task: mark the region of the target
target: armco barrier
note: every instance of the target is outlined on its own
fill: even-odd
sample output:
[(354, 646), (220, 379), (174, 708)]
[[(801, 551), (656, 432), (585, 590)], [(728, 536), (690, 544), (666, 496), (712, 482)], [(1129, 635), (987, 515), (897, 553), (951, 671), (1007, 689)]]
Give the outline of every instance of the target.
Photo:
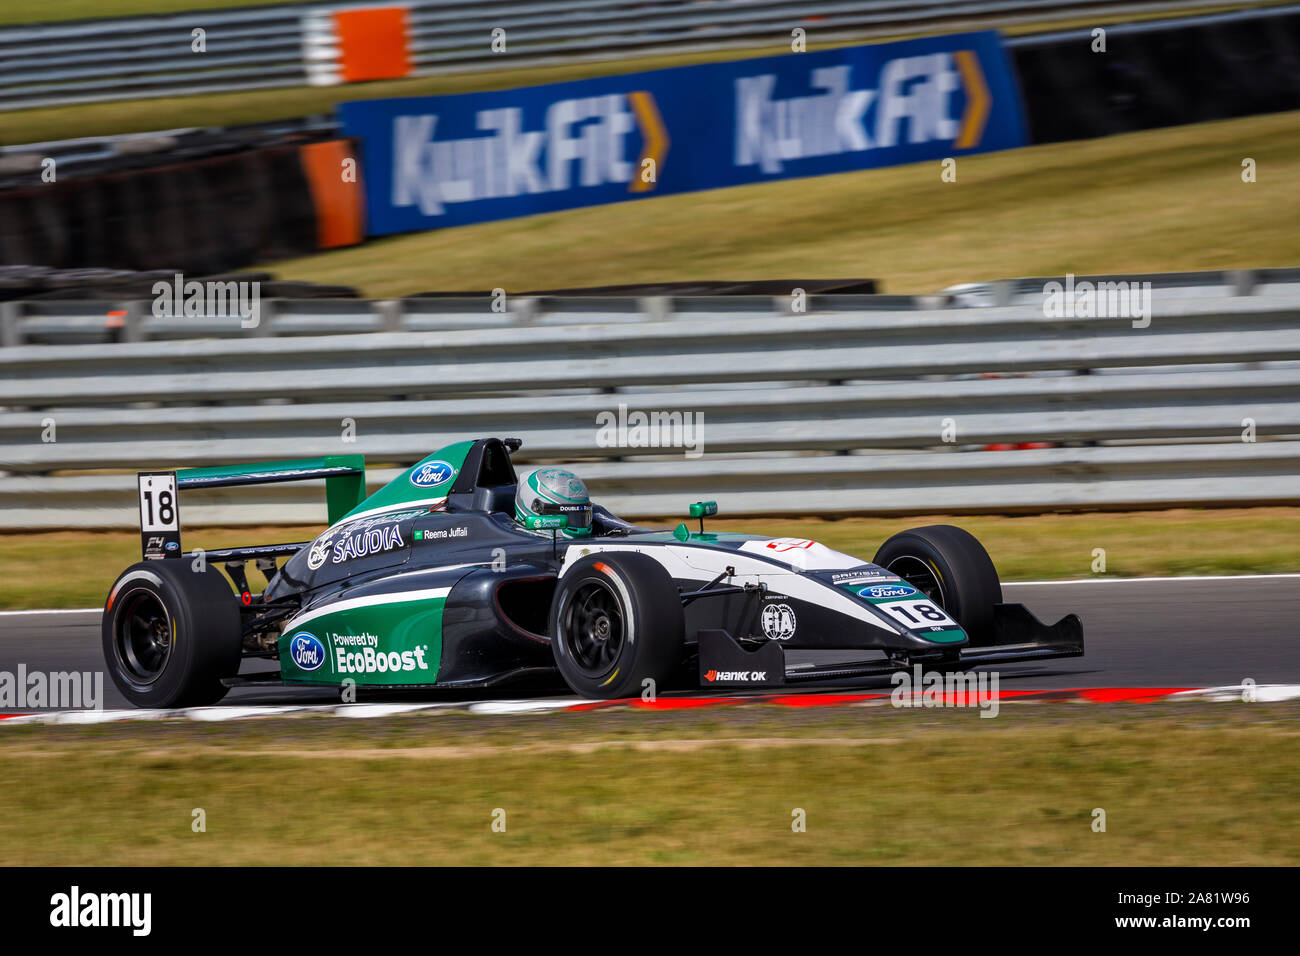
[[(765, 290), (765, 294), (705, 293), (698, 290), (725, 283), (688, 283), (653, 286), (634, 295), (596, 290), (550, 294), (510, 294), (502, 311), (495, 311), (492, 293), (411, 296), (403, 299), (363, 301), (338, 297), (339, 287), (277, 281), (262, 273), (215, 278), (260, 281), (260, 321), (251, 331), (230, 318), (202, 316), (153, 316), (152, 302), (141, 299), (160, 280), (169, 288), (175, 283), (175, 273), (123, 274), (94, 270), (52, 274), (47, 281), (60, 290), (87, 283), (100, 290), (122, 287), (116, 298), (104, 290), (95, 297), (0, 301), (0, 347), (35, 343), (72, 344), (190, 338), (230, 338), (331, 335), (370, 332), (478, 330), (590, 324), (634, 324), (648, 321), (711, 322), (727, 317), (754, 320), (780, 319), (792, 314), (791, 290), (806, 287), (806, 313), (904, 313), (954, 307), (977, 308), (1018, 304), (1041, 307), (1047, 283), (1068, 281), (1065, 277), (1042, 277), (960, 284), (935, 294), (912, 295), (815, 293), (819, 287), (844, 288), (844, 281), (794, 280), (736, 284)], [(1156, 274), (1075, 276), (1075, 283), (1149, 283), (1153, 302), (1246, 295), (1300, 298), (1300, 268), (1274, 268)]]
[[(831, 310), (786, 316), (727, 308), (704, 322), (591, 314), (568, 325), (497, 329), (183, 340), (102, 345), (29, 345), (0, 351), (0, 527), (126, 527), (135, 521), (133, 470), (355, 452), (368, 456), (372, 487), (439, 445), (471, 435), (519, 435), (525, 439), (521, 462), (574, 461), (602, 500), (628, 514), (676, 514), (692, 499), (717, 497), (725, 513), (868, 513), (1261, 503), (1300, 500), (1300, 298), (1293, 295), (1157, 299), (1149, 327), (1136, 328), (1129, 319), (1044, 318), (1041, 307), (889, 311)], [(193, 493), (185, 511), (191, 524), (320, 522), (320, 489), (281, 486)], [(681, 432), (679, 448), (610, 443), (600, 427), (636, 411), (677, 413), (703, 430)], [(1031, 442), (1056, 446), (998, 453), (985, 446)]]

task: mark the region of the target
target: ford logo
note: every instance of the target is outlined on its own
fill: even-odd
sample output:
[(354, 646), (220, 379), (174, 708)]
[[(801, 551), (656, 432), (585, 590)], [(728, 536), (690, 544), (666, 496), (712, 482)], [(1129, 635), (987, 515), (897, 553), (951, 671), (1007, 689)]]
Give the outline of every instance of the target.
[(915, 588), (905, 585), (875, 585), (864, 589), (858, 592), (861, 596), (872, 598), (881, 598), (902, 597), (918, 593)]
[(411, 472), (409, 479), (411, 484), (420, 488), (428, 488), (443, 484), (451, 479), (455, 473), (453, 466), (443, 461), (435, 461), (419, 465)]
[(325, 660), (326, 651), (322, 642), (316, 636), (303, 632), (291, 637), (290, 656), (296, 666), (302, 671), (313, 671), (321, 667)]

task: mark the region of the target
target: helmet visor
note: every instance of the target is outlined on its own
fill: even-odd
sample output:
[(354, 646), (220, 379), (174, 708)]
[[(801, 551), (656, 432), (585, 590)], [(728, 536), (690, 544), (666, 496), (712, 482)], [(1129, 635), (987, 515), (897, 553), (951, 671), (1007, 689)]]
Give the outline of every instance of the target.
[(568, 520), (568, 528), (576, 530), (588, 530), (592, 527), (593, 517), (593, 507), (590, 502), (580, 503), (560, 503), (548, 501), (535, 497), (531, 504), (531, 510), (538, 515), (564, 515)]

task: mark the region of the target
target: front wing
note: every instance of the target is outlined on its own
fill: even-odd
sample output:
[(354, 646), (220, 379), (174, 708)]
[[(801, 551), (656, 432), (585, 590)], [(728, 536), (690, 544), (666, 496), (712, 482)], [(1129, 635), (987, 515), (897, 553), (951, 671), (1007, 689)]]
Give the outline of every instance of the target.
[(805, 683), (883, 676), (921, 664), (952, 671), (968, 667), (1081, 656), (1085, 653), (1080, 617), (1071, 613), (1051, 626), (1040, 621), (1022, 604), (1000, 604), (994, 606), (995, 636), (993, 645), (961, 647), (954, 656), (952, 651), (937, 651), (932, 655), (819, 665), (787, 663), (784, 648), (772, 641), (751, 650), (741, 646), (727, 630), (709, 629), (699, 631), (699, 683), (703, 688), (776, 687)]

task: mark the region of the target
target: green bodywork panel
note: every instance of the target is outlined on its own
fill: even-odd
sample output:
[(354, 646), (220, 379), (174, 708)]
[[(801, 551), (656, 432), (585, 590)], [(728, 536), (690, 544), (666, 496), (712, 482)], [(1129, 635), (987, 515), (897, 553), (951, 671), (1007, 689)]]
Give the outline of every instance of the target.
[(944, 631), (932, 632), (923, 632), (918, 635), (924, 639), (937, 643), (951, 643), (963, 641), (968, 637), (962, 629), (949, 629)]
[[(445, 597), (405, 600), (398, 599), (387, 603), (344, 609), (317, 617), (287, 632), (279, 643), (282, 679), (287, 682), (338, 684), (350, 678), (360, 685), (396, 685), (433, 684), (437, 678), (441, 657), (441, 634)], [(318, 642), (324, 652), (322, 663), (311, 668), (300, 666), (299, 660), (308, 655), (294, 653), (295, 641), (310, 647), (303, 635)]]
[(673, 533), (673, 537), (680, 541), (685, 542), (693, 539), (699, 541), (716, 541), (718, 539), (716, 534), (700, 531), (693, 534), (690, 529), (685, 523), (680, 523)]
[[(385, 486), (357, 504), (341, 517), (346, 518), (358, 513), (391, 507), (395, 508), (406, 504), (425, 503), (434, 504), (435, 500), (446, 496), (464, 464), (466, 456), (475, 443), (467, 440), (449, 445), (431, 454), (400, 474)], [(449, 474), (445, 479), (434, 483), (414, 484), (411, 477), (420, 473), (423, 469), (440, 463), (450, 466)]]

